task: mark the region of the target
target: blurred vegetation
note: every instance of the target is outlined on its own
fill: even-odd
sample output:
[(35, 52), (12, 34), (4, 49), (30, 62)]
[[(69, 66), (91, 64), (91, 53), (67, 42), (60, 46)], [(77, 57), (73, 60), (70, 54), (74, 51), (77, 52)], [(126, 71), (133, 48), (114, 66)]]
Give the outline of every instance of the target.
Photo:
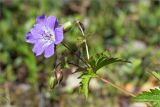
[[(0, 84), (8, 87), (8, 83), (5, 82), (12, 82), (10, 84), (27, 84), (34, 89), (35, 88), (41, 90), (42, 86), (46, 93), (51, 96), (50, 100), (56, 105), (57, 103), (61, 107), (80, 107), (82, 103), (78, 103), (75, 99), (81, 99), (83, 104), (85, 99), (79, 94), (74, 92), (75, 88), (68, 91), (62, 90), (65, 85), (65, 79), (63, 87), (58, 87), (58, 91), (55, 89), (53, 93), (47, 91), (47, 80), (55, 66), (57, 57), (61, 59), (71, 61), (76, 59), (61, 45), (57, 46), (57, 50), (56, 55), (46, 60), (43, 56), (35, 57), (32, 51), (32, 46), (25, 42), (25, 35), (33, 25), (35, 22), (36, 17), (42, 14), (57, 16), (60, 24), (62, 24), (69, 20), (81, 20), (85, 27), (88, 38), (89, 50), (91, 55), (95, 55), (96, 52), (100, 53), (107, 49), (111, 55), (127, 59), (131, 61), (131, 64), (123, 65), (122, 64), (116, 65), (111, 65), (107, 68), (101, 69), (99, 72), (105, 77), (124, 87), (131, 92), (137, 93), (142, 89), (147, 89), (152, 86), (156, 86), (157, 82), (147, 73), (151, 70), (160, 71), (160, 6), (160, 2), (156, 0), (87, 0), (18, 0), (2, 0), (0, 3)], [(118, 97), (125, 101), (127, 100), (126, 96), (122, 96), (119, 92), (111, 87), (98, 82), (96, 86), (101, 88), (95, 88), (91, 93), (89, 100), (83, 106), (90, 107), (101, 107), (105, 105), (104, 101), (108, 102), (108, 106), (117, 107)], [(75, 50), (80, 44), (81, 34), (78, 29), (73, 27), (70, 32), (65, 34), (65, 41), (71, 45)], [(71, 101), (77, 102), (77, 106), (73, 105)], [(124, 105), (119, 103), (120, 107), (129, 107)], [(94, 98), (100, 99), (95, 102), (94, 103)], [(68, 78), (68, 74), (66, 72), (66, 79)], [(96, 90), (97, 94), (93, 94)], [(69, 55), (68, 59), (65, 57)]]

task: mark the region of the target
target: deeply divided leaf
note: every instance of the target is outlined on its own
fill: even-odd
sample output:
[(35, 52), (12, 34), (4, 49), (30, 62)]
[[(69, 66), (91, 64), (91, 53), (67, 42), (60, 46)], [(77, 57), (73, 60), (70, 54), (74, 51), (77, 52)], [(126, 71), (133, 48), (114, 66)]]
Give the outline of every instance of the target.
[(82, 74), (79, 78), (81, 79), (80, 86), (80, 91), (84, 94), (86, 98), (88, 97), (89, 87), (89, 83), (91, 79), (91, 78), (96, 77), (96, 74), (92, 73), (94, 72), (89, 71), (87, 72)]
[(94, 72), (95, 71), (96, 72), (101, 68), (110, 64), (117, 62), (130, 62), (119, 58), (108, 57), (107, 55), (102, 53), (103, 54), (99, 54), (94, 57), (91, 57), (89, 61), (89, 63), (91, 66)]
[(97, 54), (96, 56), (92, 57), (88, 60), (88, 64), (91, 66), (87, 68), (87, 72), (83, 73), (80, 77), (81, 78), (80, 87), (80, 91), (87, 97), (88, 97), (89, 87), (89, 83), (91, 79), (92, 78), (97, 76), (96, 73), (99, 69), (107, 65), (117, 62), (128, 62), (128, 61), (117, 58), (109, 57), (104, 53), (100, 53), (102, 54)]
[(104, 59), (103, 57), (103, 61), (101, 58), (101, 60), (97, 62), (96, 67), (95, 71), (96, 69), (96, 71), (105, 66), (116, 62), (127, 62), (123, 60), (118, 58), (109, 58), (105, 57)]

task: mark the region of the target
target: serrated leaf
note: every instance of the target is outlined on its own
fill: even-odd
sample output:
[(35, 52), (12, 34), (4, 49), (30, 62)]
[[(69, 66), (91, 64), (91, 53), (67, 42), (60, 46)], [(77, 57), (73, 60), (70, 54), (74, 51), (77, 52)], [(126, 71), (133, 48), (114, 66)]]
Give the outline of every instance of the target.
[(86, 98), (88, 97), (89, 89), (89, 83), (91, 79), (91, 78), (96, 77), (96, 74), (93, 73), (93, 71), (89, 71), (87, 72), (82, 74), (79, 78), (81, 79), (80, 86), (80, 91), (84, 94)]
[(160, 74), (155, 71), (150, 72), (152, 73), (152, 75), (160, 81)]
[(96, 66), (96, 71), (105, 66), (116, 62), (127, 62), (127, 61), (117, 58), (112, 58), (104, 57), (102, 61), (102, 59), (99, 61), (98, 62)]
[(98, 54), (94, 57), (91, 57), (89, 61), (89, 63), (94, 71), (96, 72), (97, 71), (101, 68), (107, 65), (118, 62), (130, 62), (119, 58), (108, 57), (107, 55), (102, 53), (103, 54)]
[(151, 91), (145, 91), (138, 95), (134, 98), (135, 101), (144, 102), (160, 102), (160, 89), (158, 88), (154, 89), (149, 90)]

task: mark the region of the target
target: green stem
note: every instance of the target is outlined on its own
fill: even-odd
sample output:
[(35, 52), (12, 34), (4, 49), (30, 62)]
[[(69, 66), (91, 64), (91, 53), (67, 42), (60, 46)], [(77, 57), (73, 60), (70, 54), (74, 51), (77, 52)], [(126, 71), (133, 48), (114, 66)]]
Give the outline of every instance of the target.
[(89, 56), (90, 58), (89, 54), (88, 47), (86, 40), (85, 38), (85, 43), (84, 41), (86, 49), (87, 58), (89, 61)]

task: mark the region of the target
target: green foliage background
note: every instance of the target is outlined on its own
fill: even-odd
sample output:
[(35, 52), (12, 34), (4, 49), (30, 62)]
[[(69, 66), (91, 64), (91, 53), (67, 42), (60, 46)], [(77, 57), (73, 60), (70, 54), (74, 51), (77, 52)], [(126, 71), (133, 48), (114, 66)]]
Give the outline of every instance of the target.
[[(46, 78), (54, 68), (55, 60), (55, 56), (54, 56), (46, 60), (43, 56), (35, 57), (31, 50), (32, 50), (32, 46), (25, 42), (25, 35), (33, 25), (35, 22), (35, 18), (43, 13), (47, 15), (55, 15), (59, 20), (60, 24), (62, 24), (69, 20), (75, 19), (80, 20), (84, 23), (88, 37), (89, 50), (91, 55), (95, 55), (96, 52), (100, 53), (104, 50), (109, 50), (110, 54), (117, 57), (121, 57), (131, 61), (133, 64), (120, 65), (112, 65), (99, 71), (104, 77), (108, 78), (118, 84), (124, 86), (129, 83), (133, 85), (134, 90), (138, 87), (142, 87), (146, 83), (150, 82), (149, 74), (147, 73), (150, 69), (160, 71), (159, 61), (160, 57), (160, 2), (157, 0), (96, 0), (90, 0), (90, 3), (88, 7), (85, 11), (76, 11), (72, 13), (67, 14), (65, 13), (66, 9), (67, 0), (10, 0), (5, 0), (0, 3), (0, 84), (10, 81), (15, 82), (17, 78), (17, 75), (21, 68), (25, 68), (29, 75), (27, 78), (28, 83), (33, 86), (38, 83), (37, 78), (39, 72), (43, 72), (46, 74)], [(71, 31), (65, 34), (65, 41), (71, 44), (75, 44), (77, 45), (72, 47), (75, 48), (80, 45), (80, 33), (77, 28), (73, 28)], [(101, 84), (106, 93), (114, 95), (119, 93), (111, 87), (107, 86), (107, 87)], [(61, 55), (61, 53), (65, 53), (66, 49), (60, 45), (58, 46), (57, 55)], [(68, 60), (75, 60), (71, 55)], [(90, 95), (94, 97), (99, 95)]]

